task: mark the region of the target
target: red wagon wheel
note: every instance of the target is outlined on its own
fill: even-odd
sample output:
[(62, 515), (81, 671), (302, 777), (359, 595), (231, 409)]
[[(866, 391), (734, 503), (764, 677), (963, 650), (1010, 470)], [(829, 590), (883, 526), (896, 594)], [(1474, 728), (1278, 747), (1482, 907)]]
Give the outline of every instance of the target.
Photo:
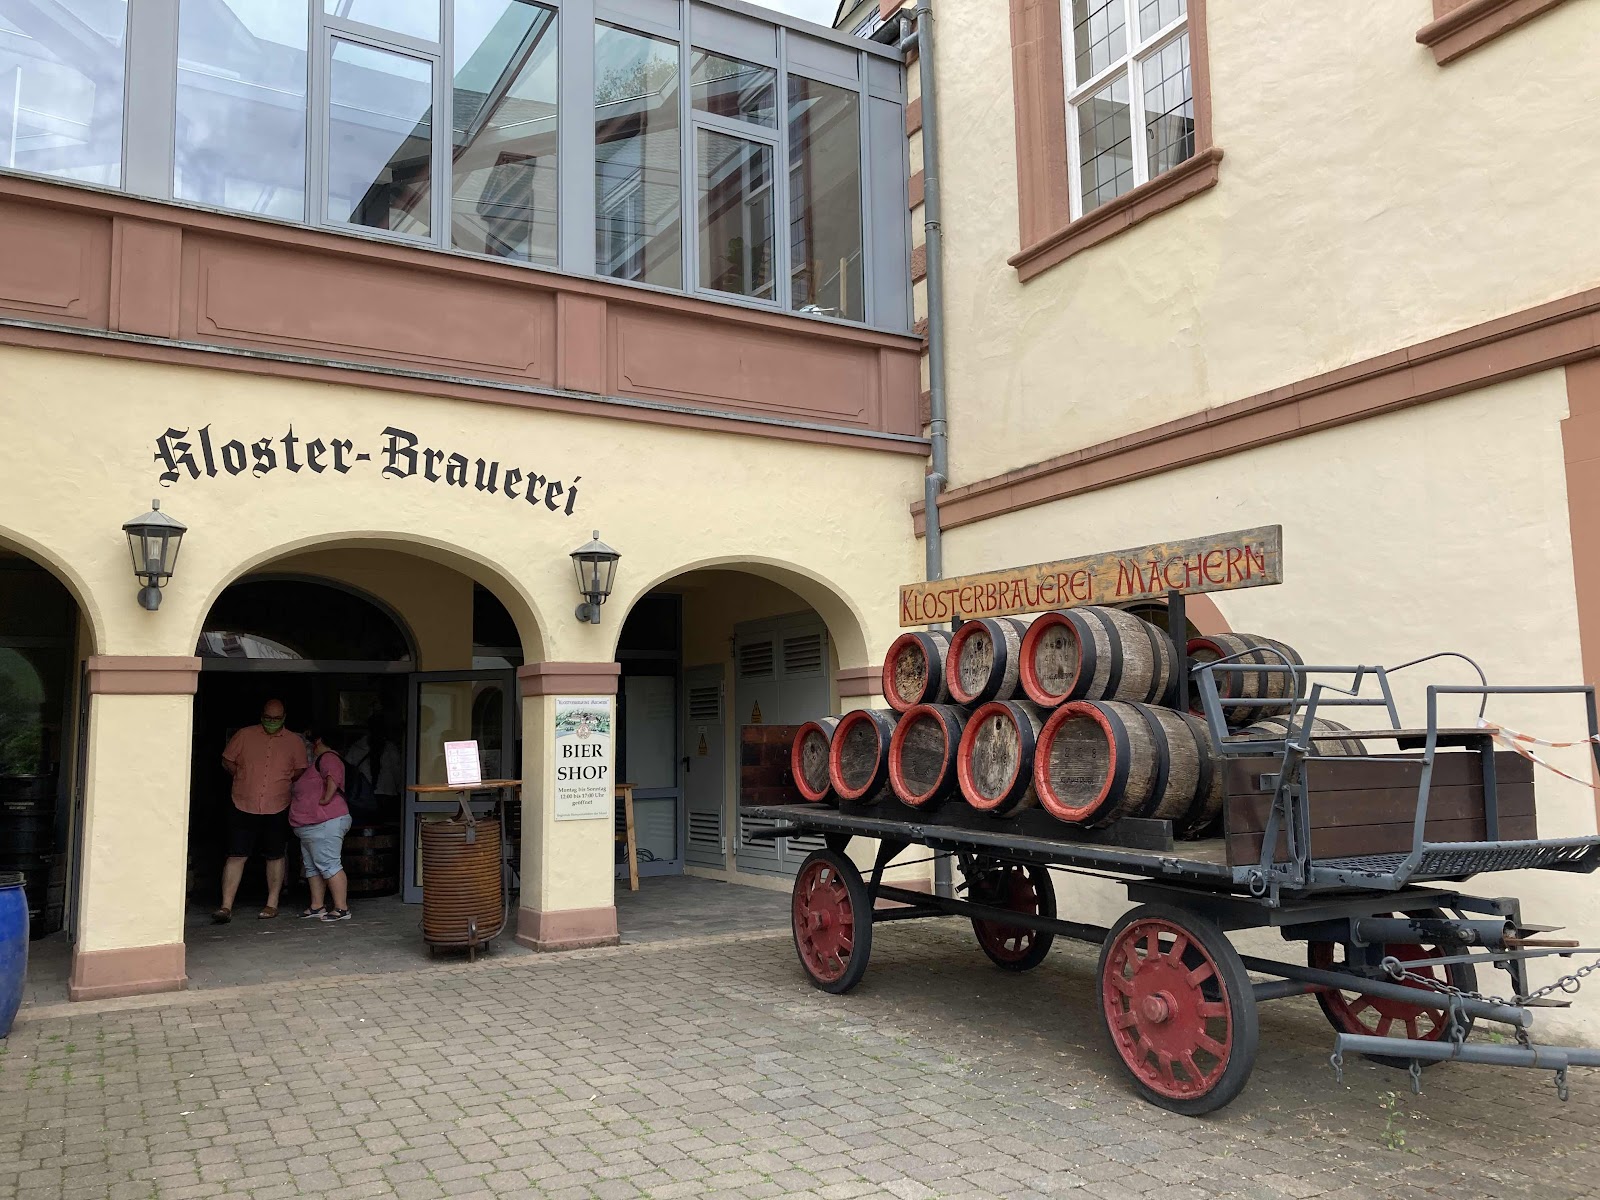
[[(1345, 990), (1317, 992), (1318, 1002), (1330, 1024), (1339, 1032), (1437, 1042), (1449, 1038), (1449, 1019), (1446, 1011)], [(1445, 957), (1443, 949), (1435, 945), (1384, 944), (1375, 948), (1379, 958), (1394, 957), (1411, 972), (1470, 993), (1477, 991), (1477, 973), (1472, 963), (1430, 964), (1427, 960)], [(1366, 959), (1353, 957), (1353, 948), (1340, 943), (1317, 941), (1307, 943), (1308, 966), (1324, 970), (1340, 970)], [(1371, 1062), (1407, 1069), (1413, 1060), (1404, 1056), (1368, 1055)], [(1443, 918), (1446, 914), (1437, 909), (1403, 915), (1426, 918)], [(1402, 979), (1401, 984), (1423, 991), (1433, 990), (1418, 982)], [(1432, 1060), (1424, 1060), (1423, 1067), (1435, 1065)], [(1466, 1032), (1470, 1032), (1472, 1020), (1468, 1018)]]
[(1114, 1049), (1145, 1100), (1184, 1115), (1200, 1115), (1223, 1107), (1241, 1092), (1253, 1069), (1259, 1038), (1255, 995), (1241, 959), (1218, 927), (1208, 920), (1167, 905), (1144, 905), (1124, 915), (1111, 930), (1101, 950), (1099, 973), (1102, 1016)]
[(799, 960), (814, 986), (836, 995), (847, 991), (858, 983), (866, 968), (871, 949), (872, 917), (866, 887), (857, 868), (847, 857), (831, 850), (822, 849), (812, 852), (803, 863), (794, 883), (791, 910), (794, 941)]
[[(1032, 916), (1055, 918), (1057, 911), (1053, 884), (1047, 869), (1037, 866), (991, 862), (980, 863), (968, 883), (968, 899), (973, 902)], [(997, 921), (973, 918), (972, 925), (980, 947), (995, 964), (1005, 970), (1021, 972), (1039, 965), (1050, 951), (1056, 934)]]

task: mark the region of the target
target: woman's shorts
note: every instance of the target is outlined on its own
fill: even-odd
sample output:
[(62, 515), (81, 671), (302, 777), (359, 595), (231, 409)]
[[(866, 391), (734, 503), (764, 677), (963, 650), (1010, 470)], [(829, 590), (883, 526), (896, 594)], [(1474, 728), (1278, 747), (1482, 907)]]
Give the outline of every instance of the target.
[(351, 826), (352, 818), (347, 814), (312, 825), (296, 827), (294, 831), (300, 842), (304, 867), (308, 877), (313, 873), (325, 879), (331, 878), (342, 870), (341, 852), (343, 839)]

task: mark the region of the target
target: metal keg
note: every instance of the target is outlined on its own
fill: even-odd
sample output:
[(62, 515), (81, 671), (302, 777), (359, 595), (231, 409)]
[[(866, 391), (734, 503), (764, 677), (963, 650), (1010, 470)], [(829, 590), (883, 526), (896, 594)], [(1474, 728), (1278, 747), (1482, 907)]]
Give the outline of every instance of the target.
[(502, 931), (507, 918), (502, 869), (502, 828), (498, 817), (475, 818), (464, 804), (461, 814), (448, 820), (423, 822), (421, 829), (423, 880), (423, 937), (430, 947), (467, 947), (470, 957)]

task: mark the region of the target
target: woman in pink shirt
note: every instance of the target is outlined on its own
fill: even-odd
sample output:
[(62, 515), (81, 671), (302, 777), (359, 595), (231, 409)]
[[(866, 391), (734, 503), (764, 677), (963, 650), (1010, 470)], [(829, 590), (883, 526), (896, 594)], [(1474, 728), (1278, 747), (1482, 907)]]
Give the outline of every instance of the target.
[[(288, 821), (299, 841), (312, 903), (299, 916), (329, 922), (349, 920), (346, 875), (342, 867), (342, 842), (352, 823), (344, 795), (345, 767), (340, 755), (331, 749), (313, 727), (302, 734), (311, 747), (309, 767), (293, 781)], [(325, 903), (331, 892), (332, 908)]]

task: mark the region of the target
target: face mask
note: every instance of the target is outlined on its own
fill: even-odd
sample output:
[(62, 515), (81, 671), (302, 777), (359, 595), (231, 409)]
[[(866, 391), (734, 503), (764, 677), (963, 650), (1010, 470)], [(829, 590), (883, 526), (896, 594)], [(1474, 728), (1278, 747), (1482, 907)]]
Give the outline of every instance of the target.
[(269, 733), (275, 733), (282, 729), (284, 722), (284, 718), (262, 718), (261, 723), (262, 727)]

